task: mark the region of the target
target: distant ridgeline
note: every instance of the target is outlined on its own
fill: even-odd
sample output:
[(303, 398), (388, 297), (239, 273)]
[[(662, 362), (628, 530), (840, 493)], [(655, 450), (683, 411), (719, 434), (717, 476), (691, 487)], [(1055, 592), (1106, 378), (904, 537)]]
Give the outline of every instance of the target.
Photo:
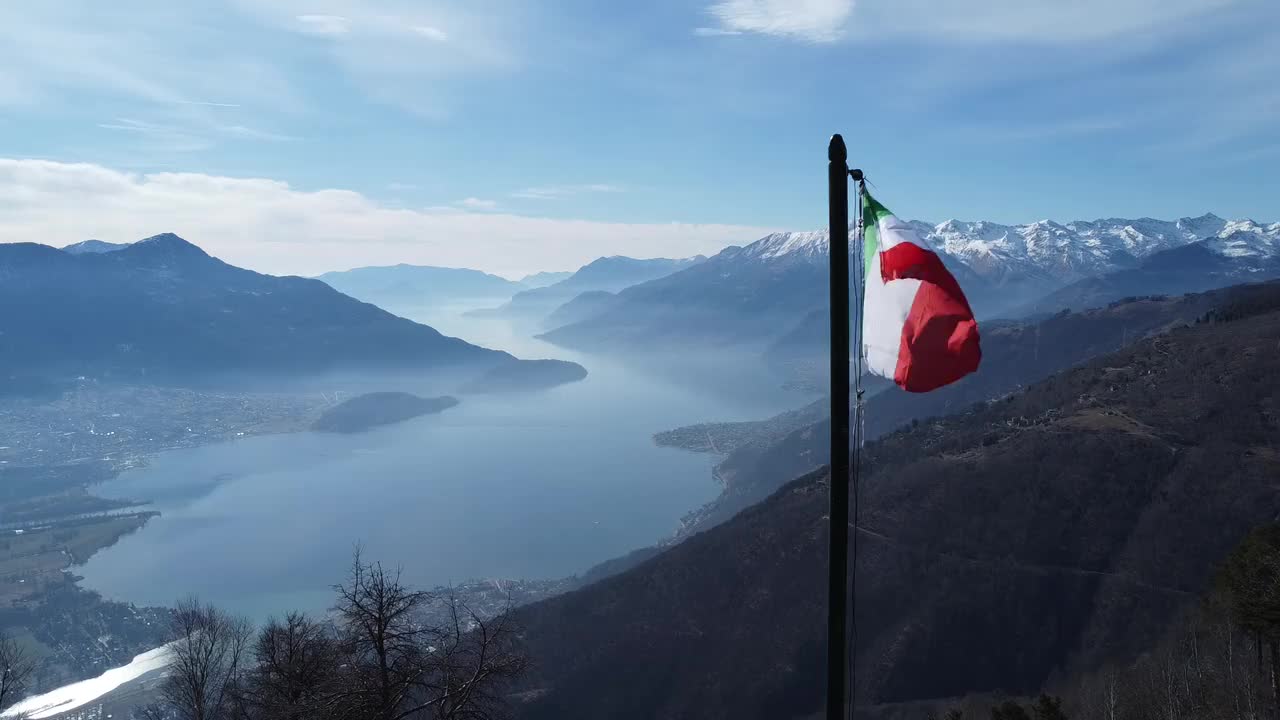
[[(867, 415), (881, 438), (865, 447), (858, 540), (858, 694), (868, 709), (977, 692), (1035, 694), (1054, 678), (1129, 661), (1158, 643), (1182, 611), (1199, 603), (1219, 563), (1250, 529), (1280, 515), (1280, 382), (1280, 283), (1267, 283), (1187, 298), (1123, 303), (1085, 318), (1062, 315), (1053, 338), (1026, 327), (1013, 328), (1004, 362), (1063, 352), (1070, 342), (1110, 344), (1112, 329), (1095, 339), (1084, 334), (1092, 323), (1122, 331), (1125, 320), (1169, 318), (1168, 329), (1008, 394), (974, 376), (970, 389), (950, 397), (955, 406), (916, 411), (958, 414), (903, 425), (891, 393), (878, 397)], [(806, 717), (820, 713), (823, 691), (828, 476), (822, 468), (784, 485), (754, 506), (659, 553), (640, 553), (630, 568), (573, 592), (517, 610), (534, 661), (521, 718)], [(820, 460), (823, 452), (797, 435), (757, 456), (758, 464), (781, 472), (787, 465), (772, 454)], [(804, 431), (825, 438), (821, 425)]]
[[(319, 280), (264, 275), (228, 265), (173, 234), (163, 234), (119, 248), (104, 244), (63, 250), (31, 243), (0, 245), (0, 375), (67, 378), (81, 375), (110, 380), (179, 382), (218, 376), (252, 375), (289, 377), (337, 371), (455, 371), (463, 381), (500, 369), (519, 376), (523, 362), (506, 353), (478, 347), (345, 296)], [(586, 373), (575, 363), (558, 363), (575, 373)], [(530, 377), (548, 377), (541, 363)]]
[[(492, 316), (543, 327), (556, 327), (565, 317), (574, 318), (585, 312), (590, 316), (604, 304), (601, 300), (624, 288), (666, 276), (705, 261), (705, 256), (679, 259), (662, 258), (640, 259), (622, 256), (601, 257), (566, 277), (555, 282), (519, 292), (499, 307), (470, 313), (475, 316)], [(572, 306), (561, 311), (561, 306)]]
[(389, 305), (404, 306), (415, 305), (422, 306), (460, 301), (508, 298), (517, 292), (527, 289), (525, 285), (476, 270), (400, 264), (393, 266), (356, 268), (346, 271), (325, 273), (317, 278), (347, 295), (384, 307)]
[[(1061, 224), (1049, 221), (1013, 226), (984, 222), (914, 223), (954, 274), (980, 317), (1018, 317), (1099, 306), (1126, 296), (1196, 292), (1238, 283), (1280, 277), (1280, 223), (1266, 225), (1247, 220), (1229, 221), (1208, 215), (1172, 221), (1145, 219), (1109, 219)], [(620, 290), (611, 298), (598, 297), (552, 317), (564, 323), (540, 336), (553, 343), (574, 349), (627, 353), (698, 349), (762, 352), (780, 364), (825, 357), (829, 320), (826, 312), (828, 236), (826, 232), (789, 232), (772, 234), (744, 247), (731, 247), (696, 265)]]

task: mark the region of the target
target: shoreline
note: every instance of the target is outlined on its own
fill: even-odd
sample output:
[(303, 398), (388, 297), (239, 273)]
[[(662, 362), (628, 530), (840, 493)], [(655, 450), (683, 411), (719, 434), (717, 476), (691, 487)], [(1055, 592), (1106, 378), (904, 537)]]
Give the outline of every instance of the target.
[[(109, 453), (75, 452), (60, 468), (78, 464), (99, 466), (91, 479), (79, 486), (92, 495), (97, 487), (115, 480), (126, 471), (150, 467), (161, 453), (205, 447), (247, 438), (294, 434), (311, 431), (311, 424), (322, 411), (337, 404), (331, 394), (259, 393), (217, 393), (215, 405), (225, 407), (229, 400), (246, 403), (247, 411), (237, 416), (212, 415), (221, 408), (196, 407), (209, 394), (198, 391), (144, 388), (90, 388), (78, 390), (82, 403), (86, 395), (93, 396), (90, 411), (99, 415), (116, 413), (119, 401), (138, 393), (146, 396), (153, 404), (143, 412), (155, 416), (155, 401), (170, 396), (181, 396), (186, 407), (157, 430), (135, 430), (133, 435), (144, 440), (141, 447), (125, 444), (124, 439), (102, 444), (111, 446)], [(514, 586), (527, 597), (515, 603), (534, 602), (574, 589), (599, 563), (579, 568), (577, 574), (516, 581), (506, 579), (471, 582), (455, 587), (477, 592), (483, 583), (497, 588)], [(63, 516), (40, 525), (64, 524), (70, 521), (105, 521), (114, 516), (139, 518), (139, 524), (130, 532), (137, 532), (161, 512), (148, 509), (154, 503), (150, 499), (129, 497), (130, 504), (102, 512)], [(67, 584), (96, 609), (134, 607), (129, 603), (108, 598), (82, 585), (83, 578), (73, 571), (102, 549), (114, 545), (123, 535), (77, 559), (72, 568), (65, 571)], [(653, 542), (665, 544), (668, 538), (678, 536), (686, 524), (681, 520), (663, 532), (671, 534), (652, 538)], [(98, 424), (85, 439), (120, 437)], [(13, 404), (0, 405), (0, 430), (13, 411)], [(87, 668), (64, 677), (84, 680), (91, 673)], [(209, 422), (186, 424), (194, 412)], [(723, 486), (723, 481), (712, 465), (712, 480)], [(138, 608), (151, 613), (166, 612), (164, 607)], [(41, 600), (32, 600), (32, 612), (40, 613)], [(28, 451), (27, 458), (51, 459)], [(706, 504), (690, 508), (688, 513), (698, 513)], [(69, 401), (62, 401), (55, 409), (61, 413)], [(89, 613), (102, 612), (86, 608)]]

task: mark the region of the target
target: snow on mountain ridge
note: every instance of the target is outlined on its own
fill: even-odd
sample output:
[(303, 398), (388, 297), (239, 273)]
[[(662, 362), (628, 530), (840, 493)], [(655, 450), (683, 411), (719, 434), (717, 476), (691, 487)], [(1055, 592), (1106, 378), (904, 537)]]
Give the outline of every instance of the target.
[[(1265, 226), (1250, 220), (1225, 220), (1211, 213), (1196, 217), (1186, 217), (1175, 220), (1109, 218), (1063, 224), (1047, 219), (1020, 225), (1005, 225), (988, 221), (963, 221), (952, 219), (933, 226), (916, 220), (910, 222), (948, 262), (959, 262), (980, 275), (995, 279), (1015, 274), (1050, 278), (1059, 283), (1135, 265), (1139, 261), (1158, 252), (1201, 241), (1217, 253), (1233, 257), (1280, 257), (1280, 222)], [(820, 231), (774, 233), (744, 247), (743, 255), (769, 261), (789, 259), (816, 260), (827, 253), (828, 233)]]
[(129, 246), (125, 243), (112, 243), (94, 239), (90, 239), (62, 247), (62, 251), (72, 254), (101, 253), (113, 252)]
[(1243, 258), (1247, 257), (1262, 258), (1274, 258), (1280, 256), (1280, 222), (1264, 226), (1250, 219), (1240, 220), (1227, 221), (1224, 228), (1215, 236), (1206, 241), (1206, 245), (1216, 252), (1227, 257)]
[(766, 259), (776, 259), (781, 257), (798, 255), (804, 257), (826, 255), (829, 242), (829, 235), (827, 229), (816, 231), (779, 232), (771, 234), (746, 246), (743, 250), (748, 256)]

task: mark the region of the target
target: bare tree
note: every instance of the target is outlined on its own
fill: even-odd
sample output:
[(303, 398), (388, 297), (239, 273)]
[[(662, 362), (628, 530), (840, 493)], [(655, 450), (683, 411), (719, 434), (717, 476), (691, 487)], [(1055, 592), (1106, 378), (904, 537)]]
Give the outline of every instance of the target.
[(469, 609), (452, 592), (443, 599), (449, 622), (433, 629), (431, 650), (428, 654), (421, 687), (423, 691), (420, 706), (429, 716), (440, 720), (469, 719), (483, 720), (498, 717), (504, 704), (501, 692), (527, 669), (527, 660), (516, 644), (517, 635), (509, 614), (510, 603), (504, 612), (493, 618), (485, 620)]
[(239, 704), (251, 627), (246, 620), (228, 614), (210, 605), (200, 603), (195, 597), (180, 601), (174, 613), (170, 646), (171, 658), (168, 673), (161, 688), (162, 704), (181, 720), (225, 720), (239, 715)]
[(332, 623), (317, 621), (297, 612), (270, 622), (254, 636), (248, 623), (191, 598), (179, 604), (174, 615), (169, 672), (161, 685), (160, 702), (141, 713), (145, 720), (486, 720), (501, 716), (507, 684), (527, 667), (508, 613), (491, 618), (472, 612), (452, 592), (440, 597), (407, 587), (397, 571), (388, 571), (380, 563), (365, 564), (357, 549), (347, 579), (335, 588), (338, 595)]
[(253, 649), (253, 667), (245, 683), (245, 704), (250, 715), (261, 720), (317, 720), (330, 714), (330, 700), (336, 692), (341, 663), (332, 626), (311, 619), (299, 613), (290, 613), (281, 621), (272, 620), (259, 631)]
[(133, 709), (131, 713), (131, 720), (172, 720), (174, 714), (164, 703), (158, 702), (152, 702)]
[(422, 672), (426, 631), (420, 621), (420, 614), (431, 596), (427, 593), (410, 589), (402, 583), (400, 571), (388, 571), (379, 563), (365, 564), (357, 548), (347, 581), (335, 587), (338, 599), (335, 609), (343, 630), (343, 648), (349, 659), (347, 676), (341, 704), (343, 715), (374, 720), (398, 720)]
[[(481, 720), (498, 717), (503, 704), (501, 692), (507, 682), (524, 670), (526, 662), (515, 643), (515, 635), (507, 613), (486, 620), (469, 610), (451, 593), (442, 598), (408, 588), (401, 582), (400, 573), (387, 571), (379, 564), (364, 564), (357, 550), (347, 582), (337, 587), (339, 599), (335, 609), (342, 629), (345, 669), (340, 680), (343, 687), (335, 699), (336, 716), (349, 720), (415, 720), (423, 718)], [(425, 618), (429, 604), (445, 602), (445, 621), (433, 623)]]
[(1219, 571), (1218, 584), (1224, 593), (1237, 623), (1256, 637), (1260, 654), (1263, 644), (1266, 648), (1272, 693), (1273, 713), (1280, 718), (1280, 523), (1256, 527), (1228, 556)]
[(34, 660), (23, 645), (0, 631), (0, 711), (18, 701), (26, 693), (35, 665)]

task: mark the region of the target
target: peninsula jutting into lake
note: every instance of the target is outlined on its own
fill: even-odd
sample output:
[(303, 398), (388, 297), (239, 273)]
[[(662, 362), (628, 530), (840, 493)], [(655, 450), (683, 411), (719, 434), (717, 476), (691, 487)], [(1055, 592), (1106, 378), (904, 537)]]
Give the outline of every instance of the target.
[(440, 413), (459, 404), (459, 400), (450, 396), (424, 398), (406, 392), (374, 392), (351, 398), (326, 410), (312, 425), (313, 430), (323, 432), (350, 433), (360, 432), (379, 426), (392, 424), (424, 415)]

